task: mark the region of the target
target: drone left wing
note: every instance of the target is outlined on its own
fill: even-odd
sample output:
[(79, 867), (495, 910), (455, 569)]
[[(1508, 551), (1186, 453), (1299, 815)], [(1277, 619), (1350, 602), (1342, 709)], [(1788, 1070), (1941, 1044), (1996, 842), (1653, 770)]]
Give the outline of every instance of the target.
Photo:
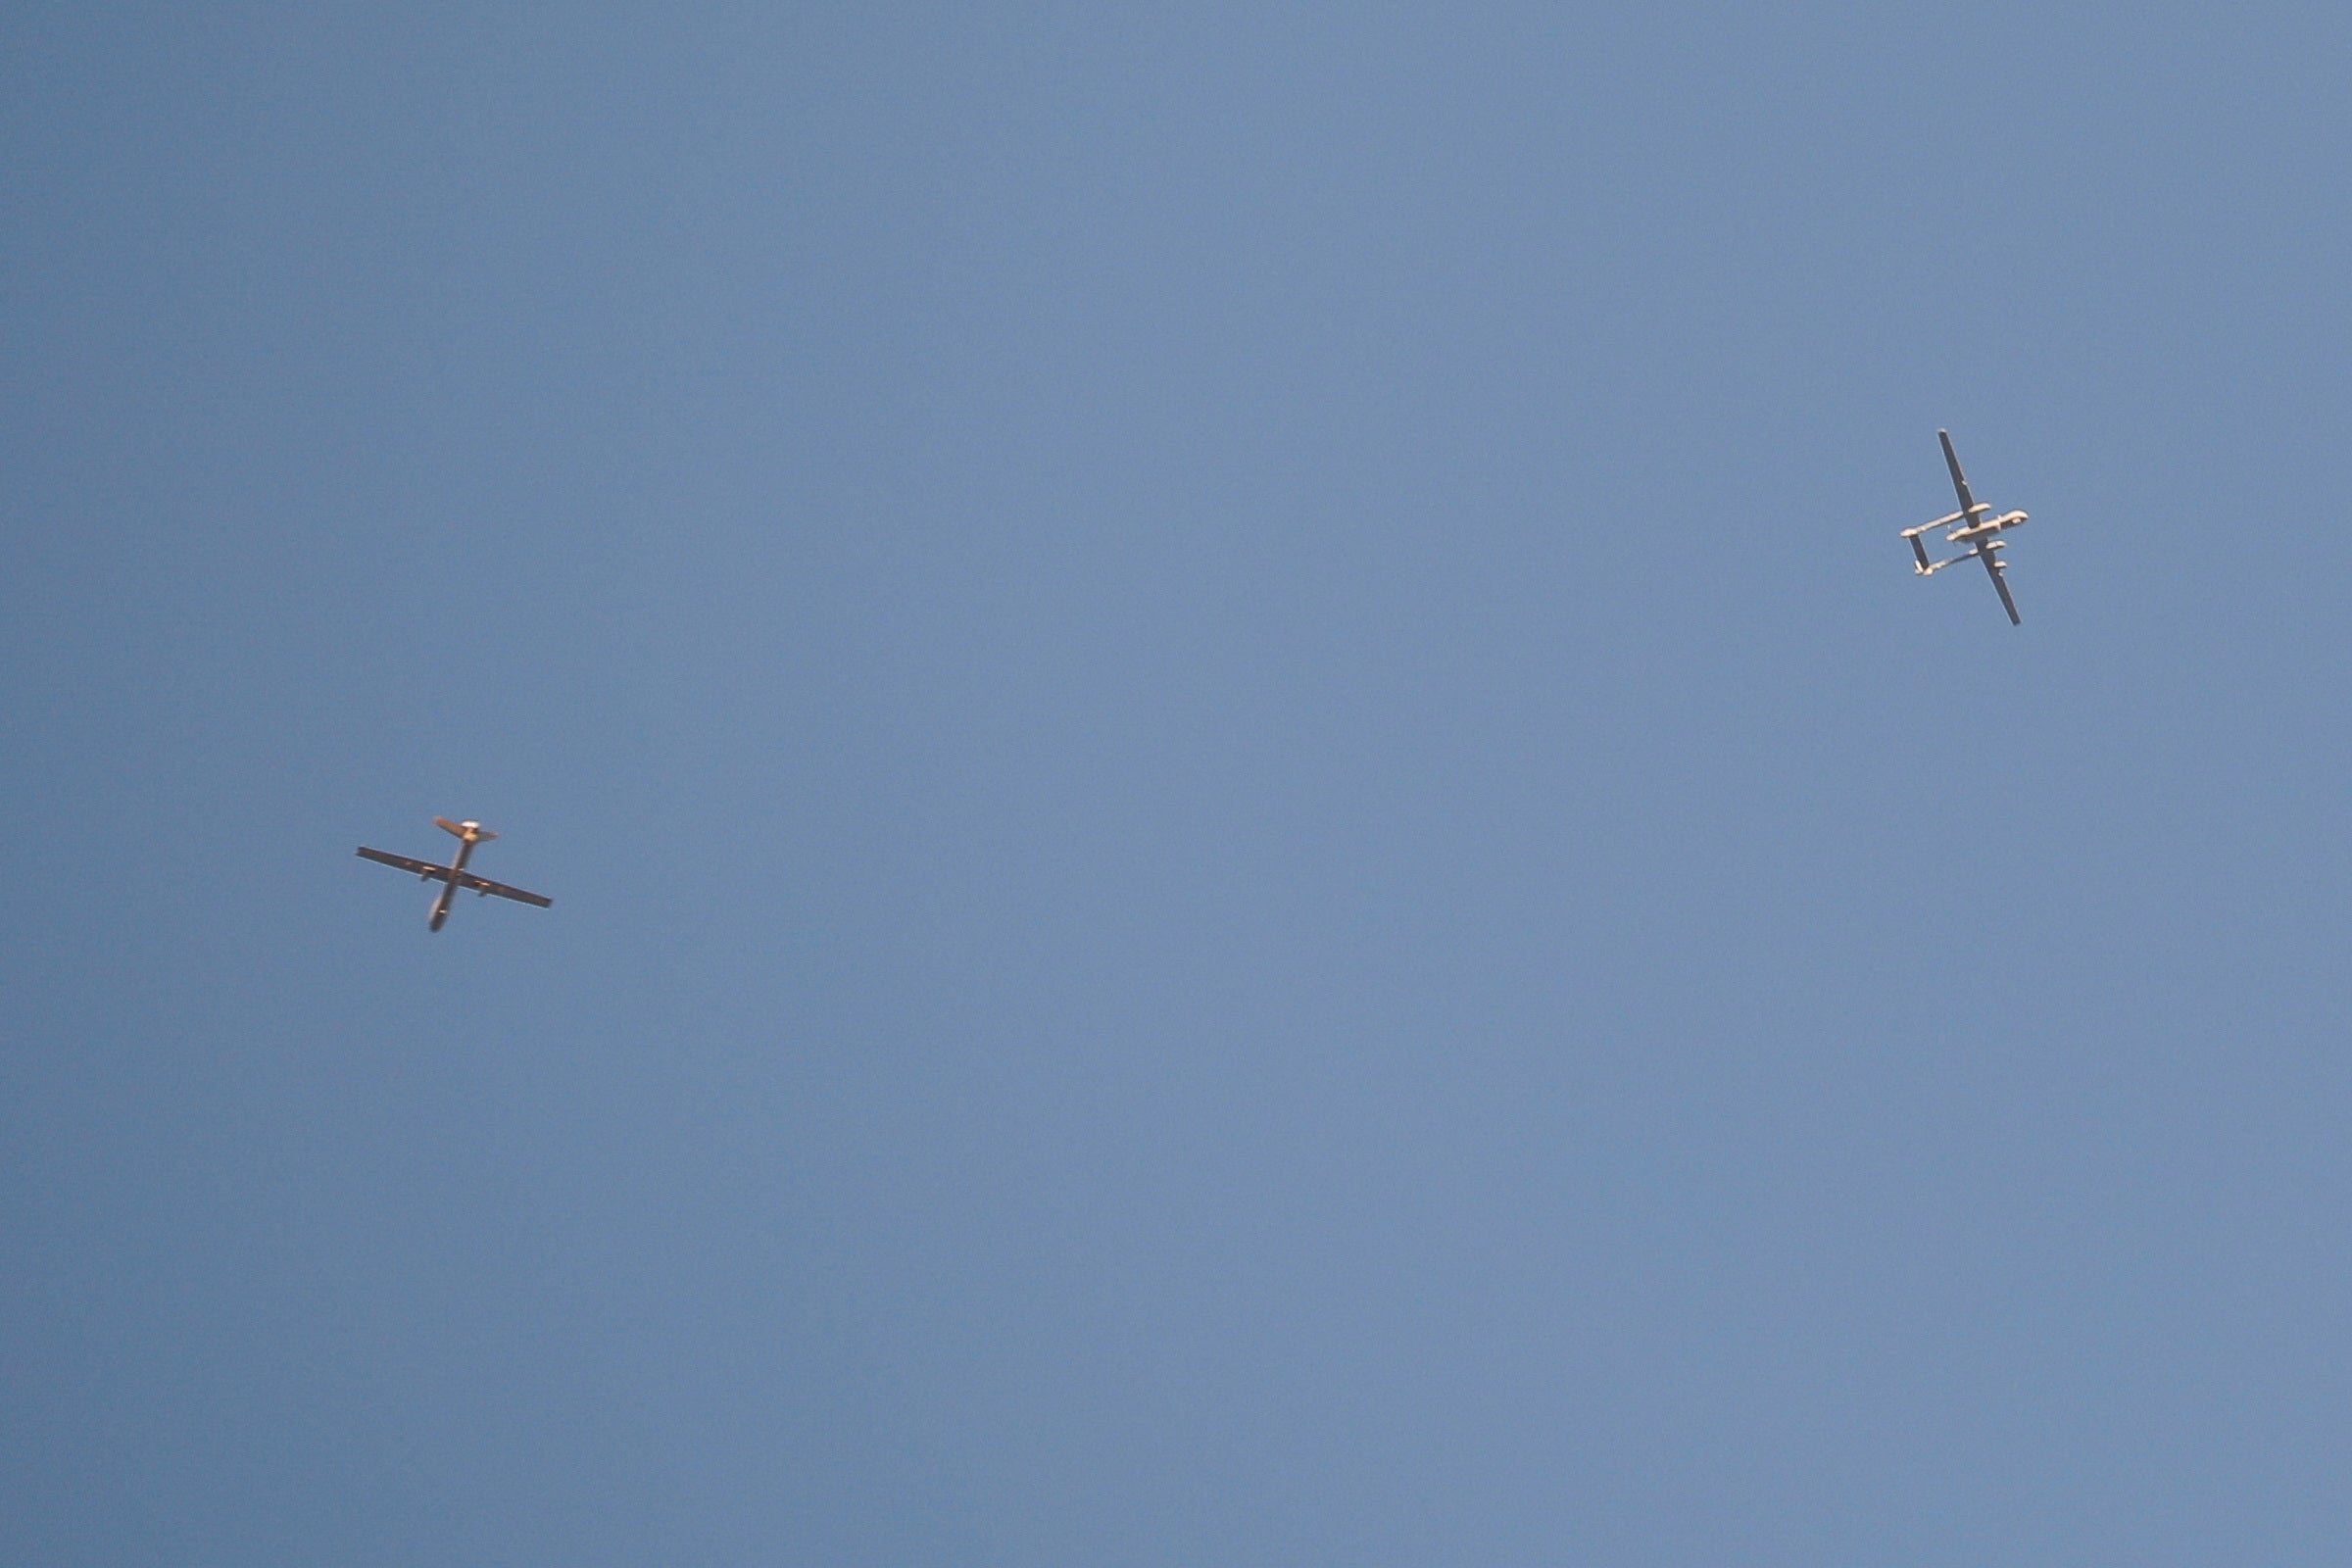
[(459, 872), (456, 877), (457, 886), (487, 895), (493, 895), (541, 907), (552, 907), (552, 900), (543, 896), (482, 878), (469, 872)]
[(356, 853), (361, 857), (431, 879), (446, 879), (449, 867), (361, 846)]
[(1938, 429), (1938, 436), (1953, 484), (1961, 506), (1961, 514), (1973, 522), (1977, 506), (1963, 473), (1948, 432)]

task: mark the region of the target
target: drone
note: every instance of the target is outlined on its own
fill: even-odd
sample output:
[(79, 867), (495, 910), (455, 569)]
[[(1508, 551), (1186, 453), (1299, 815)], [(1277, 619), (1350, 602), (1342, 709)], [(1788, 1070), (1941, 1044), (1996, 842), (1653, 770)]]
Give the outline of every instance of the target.
[(454, 861), (446, 866), (362, 846), (357, 855), (442, 884), (429, 916), (429, 930), (438, 932), (447, 920), (456, 892), (462, 888), (542, 907), (553, 906), (549, 898), (484, 878), (465, 868), (476, 845), (496, 839), (498, 834), (485, 830), (477, 821), (457, 822), (437, 815), (434, 823), (461, 840)]
[[(2005, 545), (1996, 535), (2029, 520), (2027, 512), (2015, 511), (1996, 516), (1988, 516), (1989, 505), (1974, 501), (1947, 431), (1938, 430), (1938, 436), (1961, 508), (1959, 512), (1902, 531), (1902, 536), (1911, 543), (1916, 557), (1915, 574), (1925, 576), (1973, 557), (1982, 561), (2014, 625), (2023, 623), (2004, 578), (2005, 564), (1996, 555)], [(1960, 556), (1932, 563), (1920, 535), (1957, 523), (1945, 537), (1946, 544), (1967, 544), (1970, 548)]]

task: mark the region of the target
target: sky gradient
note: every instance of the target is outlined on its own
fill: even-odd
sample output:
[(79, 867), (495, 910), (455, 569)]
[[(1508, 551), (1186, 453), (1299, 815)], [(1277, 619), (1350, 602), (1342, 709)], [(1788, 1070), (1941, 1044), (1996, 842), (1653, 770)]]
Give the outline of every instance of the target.
[[(2343, 730), (2350, 20), (2324, 6), (1074, 7), (18, 6), (0, 20), (0, 765), (15, 853), (0, 936), (0, 1559), (56, 1563), (2315, 1563), (2352, 1554), (2352, 1068), (2345, 1052)], [(1981, 500), (2034, 514), (2008, 551), (2020, 629), (1973, 568), (1917, 581), (1897, 530), (1951, 509), (1936, 429), (1949, 427)], [(550, 911), (470, 898), (430, 937), (427, 890), (351, 853), (444, 854), (435, 812), (498, 829), (476, 868), (555, 898)]]

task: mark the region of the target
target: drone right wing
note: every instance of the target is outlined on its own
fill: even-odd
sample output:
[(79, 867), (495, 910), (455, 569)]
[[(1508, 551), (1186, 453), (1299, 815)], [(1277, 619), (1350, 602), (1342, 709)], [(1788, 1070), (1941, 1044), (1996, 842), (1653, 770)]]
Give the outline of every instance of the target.
[(552, 907), (552, 899), (486, 879), (469, 872), (459, 872), (456, 879), (458, 886), (482, 894), (498, 896), (541, 907)]
[(2005, 567), (1989, 549), (1981, 548), (1978, 553), (1984, 563), (1988, 573), (2013, 624), (2023, 624), (2019, 612), (2005, 581)]

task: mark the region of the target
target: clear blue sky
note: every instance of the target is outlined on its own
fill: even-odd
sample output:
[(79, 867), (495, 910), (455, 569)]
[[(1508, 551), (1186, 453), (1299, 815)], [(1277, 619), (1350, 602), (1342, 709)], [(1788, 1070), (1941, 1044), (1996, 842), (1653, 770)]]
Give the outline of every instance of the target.
[[(44, 1564), (1857, 1564), (2324, 1562), (2352, 1557), (2352, 1103), (2344, 873), (2352, 22), (2339, 6), (16, 6), (0, 22), (0, 769), (12, 850), (0, 935), (0, 1560)], [(1983, 500), (2034, 513), (2010, 553), (2022, 629), (1975, 574), (1914, 580), (1897, 529), (1950, 509), (1936, 428), (1950, 427)], [(425, 891), (351, 852), (442, 853), (436, 811), (501, 829), (481, 869), (556, 897), (552, 911), (469, 898), (429, 937)]]

